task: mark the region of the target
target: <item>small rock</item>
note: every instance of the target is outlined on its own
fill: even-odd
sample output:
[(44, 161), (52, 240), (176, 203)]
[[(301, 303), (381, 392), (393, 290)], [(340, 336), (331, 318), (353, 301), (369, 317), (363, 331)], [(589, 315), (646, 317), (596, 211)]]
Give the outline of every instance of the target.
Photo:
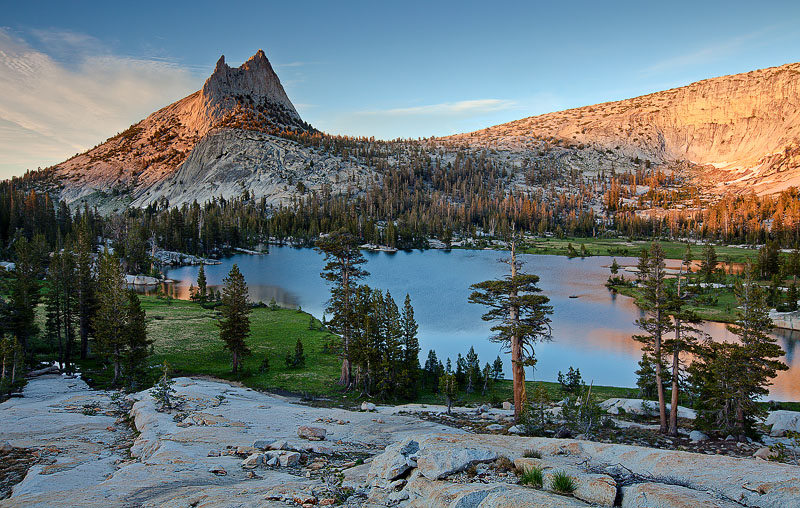
[(227, 475), (227, 472), (222, 466), (218, 465), (214, 466), (209, 469), (209, 472), (214, 474), (218, 476), (223, 476)]
[(409, 499), (409, 493), (405, 491), (393, 491), (388, 497), (389, 503), (394, 504), (400, 503), (402, 501)]
[(481, 414), (489, 412), (491, 408), (488, 405), (484, 404), (477, 408), (476, 412), (479, 414)]
[(9, 452), (13, 450), (13, 446), (7, 441), (2, 441), (4, 442), (0, 442), (0, 452)]
[(318, 506), (331, 506), (335, 504), (336, 503), (335, 499), (331, 498), (324, 498), (319, 501)]
[(753, 455), (753, 457), (765, 460), (769, 460), (771, 458), (777, 455), (770, 447), (766, 446), (758, 449)]
[(728, 435), (725, 439), (725, 441), (734, 441), (737, 439), (734, 436), (730, 435)]
[(364, 411), (375, 411), (376, 409), (376, 405), (370, 402), (364, 401), (361, 405), (361, 410)]
[(486, 427), (487, 430), (494, 431), (500, 431), (504, 429), (504, 426), (503, 426), (499, 424), (491, 424)]
[(690, 440), (694, 442), (699, 442), (706, 441), (710, 439), (709, 436), (702, 432), (697, 430), (693, 430), (689, 435)]
[(267, 466), (274, 467), (279, 465), (279, 462), (278, 457), (272, 457), (268, 459), (267, 458), (266, 464)]
[(513, 404), (507, 401), (504, 401), (502, 405), (503, 410), (510, 410), (514, 409), (514, 408)]
[(524, 434), (525, 431), (523, 427), (519, 425), (514, 425), (508, 429), (508, 433), (513, 434), (517, 434), (519, 435)]
[(219, 450), (210, 450), (207, 456), (210, 457), (219, 457), (221, 454)]
[(305, 439), (318, 441), (326, 438), (327, 433), (326, 429), (317, 427), (305, 426), (300, 426), (297, 430), (298, 436)]
[(236, 455), (246, 455), (248, 456), (259, 451), (257, 448), (246, 446), (240, 446), (236, 448)]

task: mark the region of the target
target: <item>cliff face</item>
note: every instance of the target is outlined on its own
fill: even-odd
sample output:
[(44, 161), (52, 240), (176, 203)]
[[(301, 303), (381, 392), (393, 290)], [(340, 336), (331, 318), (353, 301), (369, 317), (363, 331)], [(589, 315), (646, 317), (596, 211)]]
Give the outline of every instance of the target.
[(449, 138), (456, 141), (517, 149), (545, 144), (553, 144), (578, 150), (609, 151), (621, 155), (649, 159), (657, 164), (684, 160), (695, 165), (694, 174), (700, 184), (716, 191), (753, 189), (762, 194), (776, 192), (790, 185), (800, 185), (800, 62), (782, 66), (701, 81), (687, 86), (626, 100), (595, 105), (532, 117)]
[(169, 178), (184, 162), (200, 140), (215, 128), (242, 127), (265, 131), (287, 128), (297, 130), (308, 129), (291, 103), (263, 51), (259, 50), (254, 56), (237, 68), (229, 67), (222, 56), (202, 89), (158, 111), (121, 133), (92, 149), (51, 168), (61, 186), (61, 198), (73, 202), (94, 196), (96, 201), (107, 199), (109, 194), (138, 198), (152, 187)]

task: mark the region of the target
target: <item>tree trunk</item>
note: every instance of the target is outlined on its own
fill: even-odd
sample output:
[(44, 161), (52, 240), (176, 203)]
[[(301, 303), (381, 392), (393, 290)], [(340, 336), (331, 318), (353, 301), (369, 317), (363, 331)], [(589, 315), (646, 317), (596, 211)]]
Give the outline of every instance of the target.
[[(522, 355), (522, 346), (520, 338), (515, 330), (511, 338), (512, 373), (513, 383), (515, 421), (519, 421), (520, 417), (523, 413), (524, 406), (527, 398), (526, 393), (524, 365)], [(511, 279), (513, 280), (516, 276), (516, 263), (515, 242), (511, 241)], [(516, 329), (519, 323), (519, 309), (513, 304), (510, 309), (510, 320), (512, 324)], [(510, 300), (514, 301), (517, 297), (516, 291), (512, 291), (509, 295)]]
[(233, 374), (236, 374), (238, 370), (238, 353), (235, 351), (233, 351), (232, 356), (232, 370)]
[(678, 427), (677, 423), (678, 413), (679, 383), (679, 348), (677, 344), (673, 353), (672, 380), (671, 405), (669, 423), (669, 430), (668, 434), (671, 436), (678, 436)]

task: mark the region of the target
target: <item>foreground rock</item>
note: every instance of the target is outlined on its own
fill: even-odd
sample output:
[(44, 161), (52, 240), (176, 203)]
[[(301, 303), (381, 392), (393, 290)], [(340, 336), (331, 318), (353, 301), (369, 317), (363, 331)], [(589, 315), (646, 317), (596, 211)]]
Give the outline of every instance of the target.
[[(649, 506), (676, 507), (699, 506), (755, 506), (764, 508), (793, 506), (800, 495), (800, 468), (756, 459), (743, 459), (574, 440), (471, 434), (378, 407), (380, 419), (374, 413), (310, 407), (222, 382), (184, 378), (176, 379), (178, 409), (158, 413), (148, 392), (133, 395), (130, 413), (136, 433), (128, 429), (126, 415), (108, 393), (91, 390), (81, 381), (46, 375), (30, 380), (22, 397), (0, 404), (0, 444), (7, 442), (25, 463), (16, 469), (23, 480), (14, 479), (11, 498), (0, 500), (0, 507), (140, 506), (145, 507), (247, 507), (326, 506), (349, 496), (346, 506), (451, 507), (522, 507)], [(519, 485), (517, 470), (536, 467), (544, 472), (543, 489)], [(576, 488), (570, 497), (557, 493), (554, 478), (559, 471), (573, 479)], [(486, 407), (480, 414), (507, 417)], [(324, 433), (325, 441), (308, 440)]]
[[(727, 508), (746, 506), (762, 508), (796, 506), (800, 495), (800, 468), (789, 465), (721, 456), (580, 441), (488, 435), (428, 435), (395, 444), (373, 460), (368, 478), (371, 487), (370, 500), (383, 504), (402, 498), (397, 505), (439, 507), (464, 506), (616, 506), (621, 500), (622, 506), (639, 507), (686, 508), (704, 506)], [(536, 468), (544, 472), (542, 490), (516, 485), (519, 480), (504, 473), (488, 481), (478, 473), (474, 476), (453, 474), (485, 462), (492, 457), (505, 457), (513, 461), (519, 471)], [(568, 498), (558, 492), (554, 480), (557, 473), (571, 477), (575, 489)], [(407, 461), (402, 467), (386, 468), (386, 463), (401, 464), (400, 456), (416, 461), (416, 469)], [(522, 458), (523, 451), (542, 458)], [(407, 483), (397, 490), (398, 479), (407, 479)], [(404, 449), (415, 452), (403, 453)]]
[[(403, 416), (383, 415), (384, 424), (373, 421), (375, 415), (338, 409), (312, 408), (222, 382), (177, 378), (175, 386), (180, 407), (172, 412), (157, 412), (148, 392), (137, 393), (130, 414), (138, 435), (134, 440), (125, 420), (114, 414), (110, 393), (91, 390), (80, 380), (48, 375), (32, 379), (25, 388), (24, 397), (0, 403), (0, 443), (7, 441), (14, 447), (36, 449), (42, 458), (13, 489), (11, 497), (0, 501), (0, 507), (57, 507), (100, 506), (185, 507), (189, 506), (222, 507), (261, 506), (287, 507), (286, 500), (315, 497), (317, 505), (327, 498), (327, 486), (320, 476), (327, 470), (339, 470), (355, 464), (355, 458), (374, 454), (393, 442), (419, 433), (453, 431), (444, 426)], [(318, 419), (335, 423), (315, 423), (313, 427), (325, 429), (328, 440), (323, 444), (298, 437), (298, 428)], [(314, 471), (311, 464), (326, 464), (326, 468)]]

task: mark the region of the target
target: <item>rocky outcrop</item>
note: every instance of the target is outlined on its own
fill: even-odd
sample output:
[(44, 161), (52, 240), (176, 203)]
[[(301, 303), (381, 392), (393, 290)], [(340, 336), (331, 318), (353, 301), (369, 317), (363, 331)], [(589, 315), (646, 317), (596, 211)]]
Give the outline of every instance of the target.
[(531, 117), (473, 132), (449, 137), (445, 141), (514, 150), (561, 151), (564, 155), (577, 154), (572, 162), (589, 170), (596, 166), (598, 157), (619, 156), (649, 160), (656, 164), (686, 162), (693, 164), (699, 182), (718, 192), (729, 189), (770, 193), (800, 183), (800, 110), (797, 106), (800, 95), (800, 62), (781, 66), (700, 81), (686, 86), (639, 97)]
[(770, 435), (773, 437), (781, 437), (786, 435), (787, 431), (796, 433), (800, 433), (800, 412), (796, 411), (780, 410), (770, 412), (764, 424), (770, 428)]
[[(485, 435), (430, 435), (413, 438), (420, 448), (414, 454), (418, 468), (409, 467), (393, 478), (408, 478), (407, 483), (399, 489), (405, 495), (399, 496), (396, 484), (389, 483), (382, 454), (375, 458), (370, 473), (372, 491), (369, 498), (381, 502), (390, 494), (407, 499), (408, 506), (495, 506), (486, 501), (500, 495), (527, 499), (531, 506), (613, 506), (621, 500), (623, 506), (654, 506), (665, 507), (714, 506), (725, 508), (736, 506), (773, 507), (792, 506), (800, 492), (800, 467), (743, 459), (584, 441)], [(492, 456), (510, 458), (521, 472), (535, 467), (543, 472), (543, 490), (519, 486), (502, 476), (488, 480), (477, 475), (473, 482), (457, 472), (484, 462)], [(567, 498), (557, 492), (553, 479), (557, 472), (573, 478), (574, 490)], [(408, 440), (393, 447), (386, 452), (393, 455), (412, 442)], [(443, 472), (435, 475), (425, 474), (422, 464), (430, 471)], [(520, 457), (525, 450), (539, 458)], [(461, 457), (453, 468), (453, 457)]]

